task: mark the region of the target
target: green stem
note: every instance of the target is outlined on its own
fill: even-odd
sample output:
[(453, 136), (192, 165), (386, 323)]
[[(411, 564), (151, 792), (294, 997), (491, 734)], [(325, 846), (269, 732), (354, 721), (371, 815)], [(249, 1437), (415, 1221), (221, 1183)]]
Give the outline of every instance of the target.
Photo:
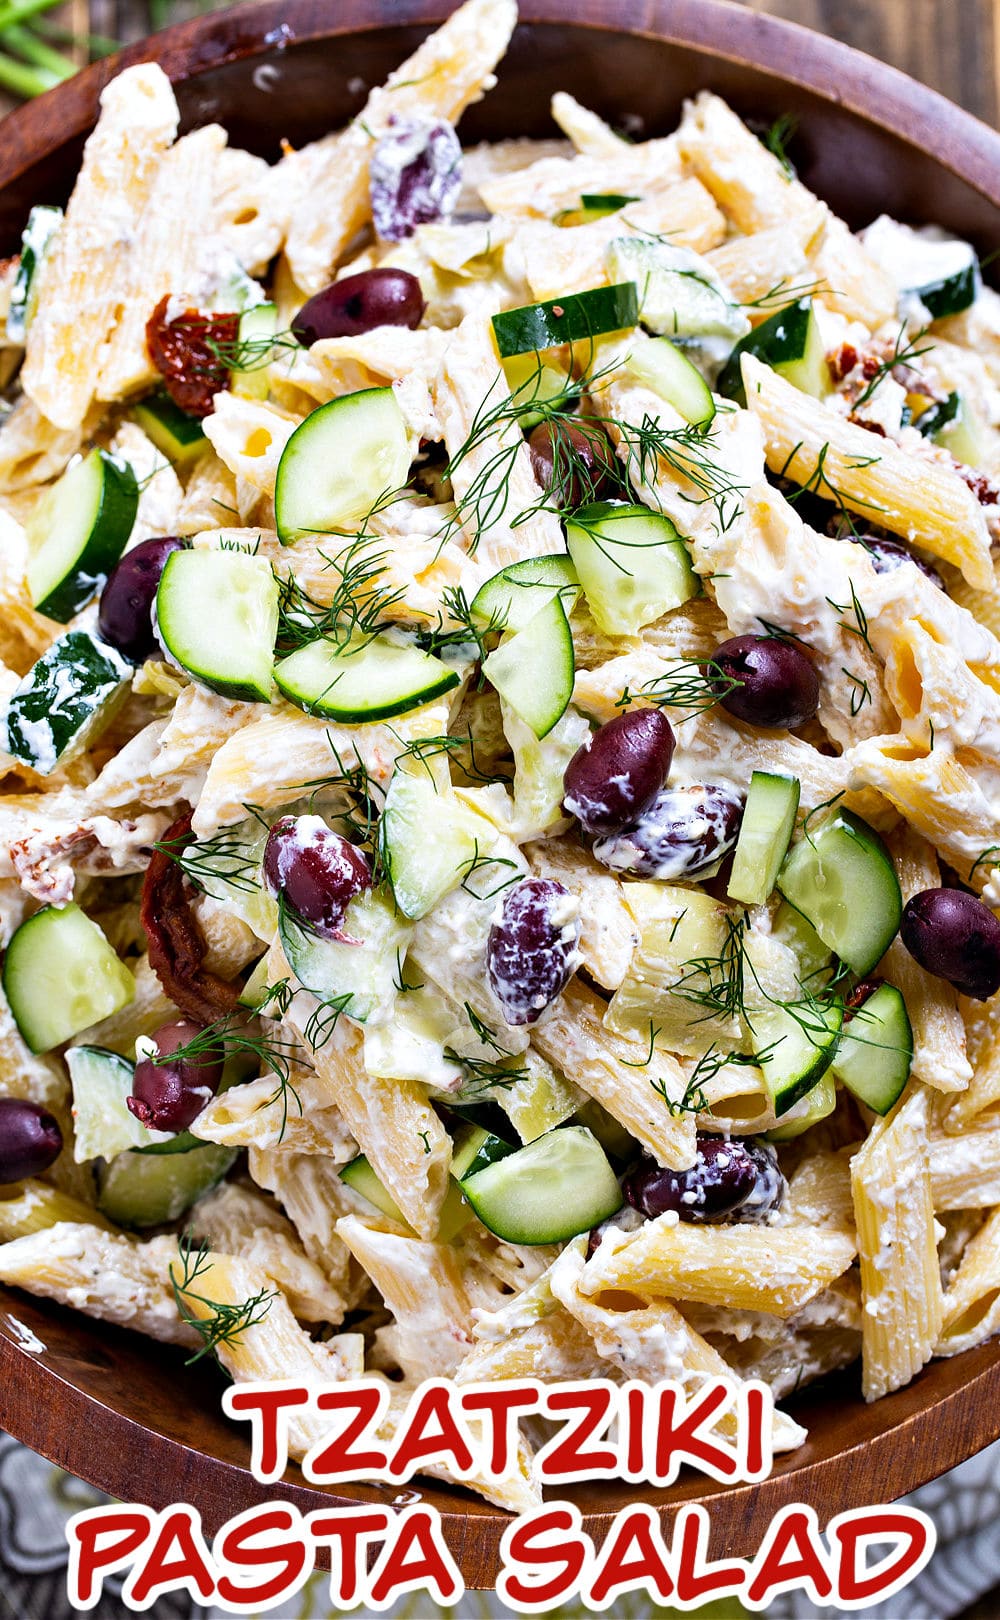
[(41, 17), (32, 26), (37, 33), (60, 44), (85, 49), (91, 57), (100, 57), (112, 55), (122, 49), (122, 41), (99, 34), (79, 34), (57, 24), (46, 17)]
[(61, 0), (0, 0), (0, 31), (13, 25), (25, 22), (31, 18), (54, 7)]
[(0, 31), (0, 45), (14, 52), (28, 63), (51, 73), (60, 82), (72, 76), (76, 71), (76, 67), (51, 46), (34, 34), (31, 29), (20, 25), (13, 25)]
[(0, 88), (18, 96), (29, 99), (41, 94), (59, 82), (49, 71), (24, 64), (0, 53)]

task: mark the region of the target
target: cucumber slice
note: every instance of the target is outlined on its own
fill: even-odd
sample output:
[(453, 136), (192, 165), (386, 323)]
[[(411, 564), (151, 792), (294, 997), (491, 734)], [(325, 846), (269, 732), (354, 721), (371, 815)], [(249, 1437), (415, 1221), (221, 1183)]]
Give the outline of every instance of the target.
[(811, 983), (831, 964), (832, 953), (819, 937), (812, 925), (804, 916), (785, 900), (781, 900), (772, 920), (772, 936), (791, 950), (796, 958), (799, 980), (804, 983)]
[(461, 1126), (453, 1144), (451, 1172), (458, 1182), (509, 1155), (515, 1150), (514, 1145), (478, 1125)]
[(674, 337), (725, 338), (732, 344), (749, 332), (750, 323), (707, 260), (690, 250), (649, 235), (634, 234), (615, 238), (607, 249), (608, 272), (612, 278), (623, 281), (631, 279), (637, 288), (640, 321), (649, 331)]
[(498, 351), (501, 359), (588, 339), (619, 330), (633, 328), (638, 322), (638, 301), (634, 282), (626, 281), (609, 287), (605, 286), (498, 313), (491, 318)]
[(878, 833), (860, 818), (845, 809), (793, 847), (779, 875), (777, 885), (784, 897), (806, 917), (822, 940), (853, 972), (862, 977), (876, 965), (898, 931), (903, 910), (900, 887), (890, 854)]
[(98, 1208), (118, 1225), (137, 1229), (176, 1221), (188, 1208), (222, 1179), (238, 1157), (237, 1149), (207, 1144), (187, 1152), (156, 1156), (131, 1151), (122, 1153), (101, 1168), (98, 1177)]
[(638, 344), (629, 352), (624, 368), (653, 390), (677, 411), (686, 422), (697, 427), (708, 427), (717, 412), (712, 393), (701, 374), (684, 353), (665, 337), (658, 337)]
[(833, 1071), (853, 1095), (879, 1115), (887, 1114), (906, 1085), (913, 1056), (912, 1028), (903, 996), (895, 986), (886, 983), (880, 986), (855, 1012), (845, 1029), (833, 1063)]
[(609, 216), (619, 211), (630, 203), (641, 200), (638, 197), (607, 193), (581, 194), (580, 207), (560, 209), (553, 217), (553, 223), (562, 227), (571, 227), (590, 223)]
[(136, 990), (133, 975), (118, 957), (98, 925), (73, 902), (62, 907), (46, 906), (22, 923), (8, 945), (3, 970), (3, 987), (18, 1029), (29, 1048), (36, 1053), (51, 1050), (80, 1031), (113, 1014), (132, 1001)]
[(145, 1146), (159, 1133), (149, 1131), (127, 1110), (126, 1099), (132, 1088), (134, 1065), (121, 1055), (101, 1047), (79, 1046), (69, 1048), (65, 1054), (73, 1089), (74, 1159), (78, 1164), (98, 1157), (110, 1159), (127, 1150)]
[(959, 393), (952, 391), (944, 402), (933, 406), (921, 414), (914, 424), (921, 433), (935, 444), (949, 451), (957, 461), (970, 466), (982, 465), (988, 449), (981, 422), (976, 414)]
[(238, 997), (239, 1004), (256, 1011), (263, 1005), (270, 982), (267, 952), (256, 964), (252, 970)]
[[(382, 1214), (411, 1232), (412, 1228), (364, 1155), (360, 1155), (339, 1171), (340, 1179)], [(441, 1208), (436, 1242), (450, 1242), (473, 1216), (455, 1174), (455, 1154), (453, 1154), (453, 1174)], [(470, 1138), (484, 1138), (492, 1142), (499, 1142), (500, 1138), (491, 1138), (487, 1132), (478, 1127), (470, 1127)], [(478, 1160), (478, 1154), (474, 1145), (471, 1160)], [(506, 1151), (510, 1151), (508, 1144), (500, 1144)]]
[(277, 307), (271, 303), (261, 303), (243, 311), (240, 317), (237, 342), (243, 364), (232, 369), (230, 380), (230, 392), (243, 398), (265, 400), (269, 390), (268, 368), (273, 352), (271, 342), (277, 331)]
[(805, 393), (820, 398), (830, 391), (831, 381), (819, 327), (810, 299), (803, 298), (776, 312), (738, 342), (718, 378), (717, 392), (745, 406), (746, 400), (740, 361), (744, 353), (756, 356)]
[(280, 540), (287, 545), (307, 535), (343, 531), (361, 523), (383, 497), (406, 484), (411, 460), (405, 421), (391, 387), (363, 390), (336, 398), (312, 411), (291, 435), (280, 457), (275, 484), (275, 524)]
[(564, 1241), (591, 1229), (617, 1212), (623, 1201), (617, 1178), (601, 1146), (588, 1129), (570, 1125), (550, 1132), (494, 1163), (468, 1174), (461, 1183), (463, 1192), (484, 1225), (503, 1240), (519, 1244), (537, 1245)]
[(417, 647), (392, 640), (387, 635), (359, 636), (343, 644), (327, 638), (316, 639), (276, 664), (273, 677), (284, 696), (307, 713), (350, 723), (365, 723), (397, 716), (426, 704), (455, 687), (461, 679), (457, 670)]
[(126, 694), (134, 670), (117, 651), (87, 632), (80, 630), (70, 632), (53, 643), (21, 681), (0, 711), (0, 748), (41, 775), (49, 775), (73, 755), (86, 748), (113, 716)]
[(523, 628), (506, 636), (499, 647), (484, 660), (482, 668), (485, 677), (540, 739), (549, 733), (563, 714), (572, 696), (575, 671), (575, 659), (571, 632), (562, 602), (556, 594)]
[(959, 313), (973, 304), (979, 293), (981, 282), (978, 260), (969, 246), (969, 261), (953, 273), (944, 275), (913, 290), (935, 321)]
[(187, 415), (168, 396), (154, 395), (133, 406), (132, 416), (147, 437), (175, 468), (186, 468), (199, 456), (208, 442), (199, 419)]
[(270, 702), (273, 672), (273, 652), (278, 626), (279, 586), (269, 562), (261, 557), (225, 550), (182, 550), (170, 554), (158, 585), (155, 614), (159, 633), (171, 657), (198, 680), (227, 698)]
[(479, 589), (471, 604), (471, 615), (482, 625), (491, 629), (521, 630), (556, 595), (561, 596), (567, 615), (571, 612), (581, 590), (572, 560), (566, 552), (527, 559), (509, 565), (486, 581)]
[(12, 289), (6, 324), (6, 336), (9, 343), (23, 345), (37, 300), (38, 274), (42, 263), (52, 245), (55, 234), (65, 217), (62, 208), (42, 205), (30, 209), (27, 223), (22, 234), (19, 264)]
[(408, 928), (397, 912), (390, 895), (383, 891), (369, 890), (352, 900), (345, 913), (344, 932), (357, 944), (331, 940), (312, 933), (284, 909), (279, 912), (278, 934), (289, 965), (302, 985), (324, 1003), (338, 1009), (359, 1023), (384, 1021), (390, 1017), (398, 987), (399, 966), (408, 944)]
[(780, 1143), (794, 1139), (834, 1112), (836, 1105), (835, 1061), (815, 1086), (790, 1109), (783, 1119), (783, 1123), (766, 1133), (767, 1140)]
[(566, 408), (577, 390), (571, 375), (553, 365), (543, 362), (536, 353), (512, 356), (502, 361), (502, 368), (511, 393), (512, 401), (519, 408), (517, 420), (520, 427), (526, 432), (543, 419), (546, 413), (542, 406)]
[(794, 829), (800, 794), (800, 785), (797, 779), (754, 770), (752, 775), (727, 892), (730, 899), (749, 905), (763, 904), (772, 893)]
[(138, 508), (138, 486), (130, 465), (97, 448), (70, 467), (38, 500), (24, 526), (28, 547), (27, 578), (32, 604), (42, 613), (65, 624), (93, 597), (122, 553), (129, 538)]
[(396, 770), (391, 780), (379, 826), (380, 850), (399, 910), (408, 918), (417, 919), (430, 912), (440, 899), (458, 885), (480, 850), (476, 818), (448, 793), (439, 791), (429, 776)]
[(771, 1004), (752, 1010), (751, 1047), (761, 1057), (761, 1070), (776, 1116), (781, 1117), (815, 1087), (833, 1061), (843, 1024), (844, 1004), (838, 997), (825, 1004), (803, 1002), (792, 1011), (780, 1004)]
[(626, 503), (604, 502), (581, 507), (566, 523), (567, 545), (595, 622), (608, 635), (630, 635), (700, 593), (701, 585), (691, 566), (686, 547), (670, 519), (643, 506)]

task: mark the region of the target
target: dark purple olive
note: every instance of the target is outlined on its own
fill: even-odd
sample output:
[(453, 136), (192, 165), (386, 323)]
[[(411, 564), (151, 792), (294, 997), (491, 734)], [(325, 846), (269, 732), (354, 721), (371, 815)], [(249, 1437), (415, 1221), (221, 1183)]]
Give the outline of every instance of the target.
[(752, 726), (787, 729), (803, 725), (816, 714), (819, 700), (819, 679), (813, 664), (805, 653), (794, 643), (777, 637), (748, 634), (728, 640), (716, 649), (707, 672), (709, 684), (728, 713)]
[(1000, 919), (976, 896), (959, 889), (939, 888), (922, 891), (908, 902), (903, 912), (900, 933), (907, 950), (925, 970), (946, 980), (962, 993), (975, 1000), (987, 1000), (1000, 989)]
[(124, 657), (137, 664), (158, 652), (159, 648), (153, 625), (152, 612), (161, 575), (169, 554), (186, 547), (186, 542), (177, 536), (149, 538), (140, 542), (120, 558), (108, 577), (101, 594), (98, 617), (98, 631), (101, 638), (119, 651)]
[[(215, 1095), (221, 1078), (225, 1053), (221, 1042), (212, 1041), (202, 1050), (172, 1062), (154, 1061), (153, 1057), (141, 1058), (135, 1065), (131, 1095), (125, 1100), (130, 1111), (146, 1128), (175, 1133), (186, 1129)], [(158, 1058), (166, 1059), (204, 1034), (205, 1026), (187, 1019), (161, 1026), (152, 1037)]]
[(462, 148), (452, 125), (443, 119), (400, 118), (393, 118), (387, 131), (376, 141), (369, 167), (369, 186), (373, 225), (380, 239), (399, 242), (411, 236), (418, 226), (452, 216), (462, 184)]
[(57, 1120), (45, 1109), (30, 1101), (11, 1098), (0, 1099), (0, 1184), (7, 1184), (40, 1174), (50, 1167), (62, 1150), (63, 1142), (61, 1130)]
[(866, 534), (849, 534), (842, 537), (862, 546), (868, 554), (875, 572), (879, 574), (894, 572), (907, 562), (911, 562), (940, 589), (945, 589), (943, 578), (932, 565), (916, 555), (903, 542), (884, 536)]
[(626, 710), (594, 732), (573, 756), (564, 774), (564, 808), (578, 819), (585, 832), (591, 835), (613, 833), (632, 823), (646, 810), (665, 783), (673, 755), (675, 739), (670, 723), (659, 708)]
[(734, 789), (722, 783), (662, 789), (642, 816), (621, 831), (595, 841), (592, 854), (610, 869), (662, 881), (688, 880), (716, 866), (737, 840), (744, 802)]
[(679, 1171), (662, 1168), (646, 1155), (627, 1174), (622, 1185), (627, 1201), (649, 1219), (674, 1210), (682, 1221), (707, 1224), (725, 1222), (750, 1222), (763, 1220), (782, 1203), (786, 1188), (773, 1146), (750, 1139), (729, 1138), (701, 1133), (697, 1136), (697, 1159), (691, 1169)]
[(306, 302), (293, 319), (291, 329), (298, 342), (305, 347), (325, 338), (355, 337), (381, 326), (398, 326), (415, 329), (424, 315), (425, 304), (419, 280), (410, 272), (400, 269), (386, 267), (367, 270), (346, 277), (321, 290)]
[(319, 934), (334, 940), (351, 941), (342, 928), (346, 908), (354, 897), (372, 886), (372, 873), (364, 853), (345, 838), (330, 829), (318, 815), (282, 816), (270, 829), (263, 856), (263, 874), (266, 887), (273, 896), (283, 898), (294, 913)]
[(565, 986), (578, 963), (577, 948), (579, 939), (578, 902), (560, 883), (551, 880), (529, 877), (504, 893), (499, 919), (491, 926), (487, 944), (487, 965), (491, 985), (509, 1025), (533, 1024)]
[(618, 488), (617, 463), (613, 448), (602, 425), (585, 418), (579, 418), (573, 424), (563, 420), (542, 422), (533, 429), (527, 441), (535, 478), (539, 485), (560, 509), (572, 510), (585, 503), (606, 498)]

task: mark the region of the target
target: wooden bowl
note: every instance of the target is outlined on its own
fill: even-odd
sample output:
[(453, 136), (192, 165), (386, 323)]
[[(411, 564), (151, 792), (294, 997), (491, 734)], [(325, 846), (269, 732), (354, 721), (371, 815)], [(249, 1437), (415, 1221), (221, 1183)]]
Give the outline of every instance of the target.
[[(994, 246), (1000, 187), (1000, 137), (932, 92), (890, 69), (820, 35), (714, 0), (522, 0), (522, 21), (493, 93), (462, 120), (465, 140), (553, 133), (547, 107), (553, 90), (564, 87), (615, 122), (632, 114), (650, 134), (673, 128), (684, 96), (705, 85), (725, 95), (741, 113), (766, 122), (789, 112), (800, 122), (795, 154), (803, 179), (855, 226), (885, 210), (907, 220), (940, 222), (988, 250)], [(281, 136), (299, 144), (341, 123), (360, 109), (366, 87), (379, 82), (452, 7), (440, 0), (263, 0), (175, 27), (83, 73), (6, 120), (0, 145), (0, 253), (13, 252), (31, 203), (62, 201), (69, 192), (102, 86), (123, 65), (155, 58), (174, 80), (186, 128), (217, 118), (235, 142), (274, 159)], [(0, 1424), (36, 1450), (114, 1495), (160, 1507), (180, 1499), (198, 1506), (207, 1532), (243, 1508), (279, 1493), (306, 1510), (335, 1501), (398, 1498), (399, 1490), (367, 1485), (327, 1493), (305, 1487), (296, 1469), (274, 1490), (258, 1485), (245, 1467), (244, 1435), (220, 1415), (221, 1377), (203, 1362), (187, 1370), (176, 1353), (9, 1290), (0, 1290)], [(849, 1506), (894, 1499), (1000, 1436), (1000, 1343), (928, 1367), (909, 1387), (869, 1407), (862, 1402), (855, 1373), (842, 1374), (788, 1404), (809, 1428), (808, 1444), (780, 1462), (764, 1485), (729, 1488), (689, 1476), (670, 1489), (649, 1492), (605, 1483), (568, 1489), (599, 1540), (615, 1511), (638, 1496), (653, 1501), (668, 1521), (681, 1502), (700, 1499), (714, 1507), (714, 1553), (750, 1554), (779, 1506), (796, 1500), (813, 1504), (823, 1522)], [(460, 1489), (420, 1482), (420, 1496), (440, 1509), (446, 1535), (469, 1587), (493, 1585), (506, 1516)]]

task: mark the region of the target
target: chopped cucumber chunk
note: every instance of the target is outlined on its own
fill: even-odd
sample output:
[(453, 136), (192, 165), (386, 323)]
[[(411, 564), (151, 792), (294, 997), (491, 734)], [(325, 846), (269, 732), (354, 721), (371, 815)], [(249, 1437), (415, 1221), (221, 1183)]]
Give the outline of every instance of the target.
[(409, 935), (405, 920), (398, 913), (391, 896), (383, 890), (369, 890), (353, 898), (346, 911), (343, 928), (352, 943), (328, 939), (310, 931), (284, 909), (279, 915), (279, 937), (289, 965), (302, 985), (320, 1000), (360, 1023), (385, 1021), (391, 1017), (398, 986), (400, 964), (406, 951)]
[(324, 637), (307, 644), (277, 664), (273, 675), (281, 693), (305, 712), (349, 723), (363, 723), (394, 717), (424, 705), (455, 687), (460, 679), (458, 671), (431, 654), (383, 634), (369, 638), (362, 635), (344, 644)]
[(123, 1152), (101, 1168), (98, 1178), (98, 1207), (112, 1220), (125, 1227), (140, 1228), (175, 1221), (194, 1203), (222, 1179), (238, 1157), (236, 1149), (207, 1144), (187, 1152), (153, 1156), (135, 1151)]
[(763, 904), (772, 893), (794, 829), (800, 794), (800, 785), (797, 779), (754, 770), (752, 776), (736, 848), (728, 889), (728, 897), (747, 905)]
[(669, 518), (639, 505), (603, 501), (580, 508), (566, 523), (568, 548), (592, 614), (599, 628), (609, 635), (630, 635), (700, 593), (700, 583), (691, 565), (686, 546)]
[(500, 359), (594, 338), (607, 333), (634, 327), (638, 319), (638, 301), (634, 282), (626, 281), (621, 284), (596, 288), (501, 312), (491, 318)]
[(170, 554), (158, 586), (155, 611), (158, 630), (169, 653), (192, 676), (223, 696), (248, 701), (270, 701), (273, 672), (273, 650), (277, 633), (279, 586), (270, 564), (265, 558), (229, 550), (182, 550)]
[(482, 823), (449, 792), (441, 791), (427, 774), (412, 774), (397, 768), (391, 780), (379, 826), (379, 838), (384, 863), (399, 910), (411, 920), (424, 916), (459, 883), (479, 854)]
[(577, 388), (572, 376), (554, 365), (542, 361), (536, 353), (510, 356), (502, 361), (502, 368), (510, 390), (513, 404), (518, 407), (518, 424), (526, 432), (543, 419), (546, 413), (542, 406), (567, 408)]
[(127, 1109), (126, 1100), (132, 1089), (134, 1065), (124, 1057), (107, 1049), (91, 1046), (70, 1047), (65, 1054), (73, 1089), (74, 1159), (79, 1163), (98, 1157), (110, 1159), (122, 1152), (147, 1145), (159, 1133), (151, 1132)]
[(588, 1231), (617, 1212), (623, 1202), (619, 1184), (605, 1153), (591, 1132), (580, 1126), (567, 1126), (549, 1132), (522, 1148), (481, 1169), (475, 1169), (462, 1180), (462, 1190), (483, 1225), (507, 1242), (535, 1245), (565, 1241), (582, 1232)]
[(199, 419), (186, 414), (167, 395), (154, 395), (134, 405), (132, 413), (136, 423), (175, 468), (186, 468), (200, 455), (208, 442)]
[(641, 200), (636, 196), (606, 193), (581, 194), (580, 207), (560, 209), (553, 218), (553, 223), (564, 228), (587, 224), (609, 216), (619, 211), (630, 203)]
[(749, 332), (750, 323), (709, 262), (691, 250), (649, 236), (634, 234), (615, 238), (606, 250), (609, 275), (621, 281), (632, 280), (637, 289), (640, 322), (650, 331), (672, 337), (724, 337), (734, 342)]
[(567, 553), (558, 553), (525, 560), (509, 565), (490, 578), (480, 587), (471, 604), (471, 615), (480, 625), (492, 629), (521, 630), (556, 595), (560, 596), (568, 615), (579, 596), (580, 586), (572, 560)]
[(827, 1070), (815, 1086), (798, 1101), (782, 1118), (782, 1124), (771, 1129), (767, 1134), (768, 1141), (782, 1142), (794, 1139), (833, 1113), (836, 1106), (835, 1059), (834, 1064)]
[(796, 959), (799, 979), (803, 982), (815, 983), (817, 976), (830, 965), (832, 953), (819, 937), (812, 925), (797, 909), (782, 899), (772, 919), (772, 936), (791, 950)]
[(506, 636), (499, 647), (484, 660), (483, 675), (539, 738), (547, 736), (564, 712), (572, 696), (575, 671), (575, 661), (571, 631), (560, 597), (556, 594), (530, 620), (524, 628)]
[(913, 1057), (912, 1029), (903, 996), (895, 986), (886, 983), (879, 986), (854, 1014), (846, 1026), (833, 1063), (834, 1073), (858, 1099), (880, 1115), (887, 1114), (905, 1087)]
[(625, 368), (640, 381), (644, 383), (675, 409), (682, 418), (692, 426), (707, 427), (716, 415), (716, 404), (707, 383), (688, 357), (666, 337), (637, 340), (625, 361)]
[(133, 1001), (136, 983), (130, 970), (122, 963), (98, 925), (73, 902), (62, 907), (46, 906), (22, 923), (8, 944), (3, 970), (3, 988), (22, 1038), (34, 1053), (48, 1051)]
[(363, 390), (336, 398), (312, 411), (291, 435), (280, 458), (275, 483), (275, 523), (280, 540), (288, 545), (304, 537), (347, 530), (363, 522), (380, 500), (406, 484), (411, 460), (405, 421), (391, 387)]
[(777, 1003), (754, 1008), (751, 1014), (751, 1044), (760, 1061), (762, 1075), (776, 1115), (780, 1118), (815, 1087), (833, 1061), (843, 1022), (844, 1006), (838, 998), (825, 1003), (802, 1001), (792, 1009)]
[(277, 332), (277, 307), (271, 303), (261, 303), (247, 309), (241, 314), (238, 332), (238, 350), (242, 363), (233, 369), (230, 380), (230, 392), (244, 398), (262, 400), (267, 398), (269, 385), (268, 368), (273, 351), (272, 340)]
[(0, 748), (41, 775), (48, 775), (87, 746), (110, 721), (127, 692), (133, 670), (117, 651), (86, 631), (76, 629), (57, 639), (31, 668), (0, 709)]
[(881, 958), (899, 929), (902, 913), (902, 900), (898, 878), (889, 852), (874, 828), (847, 810), (840, 811), (814, 832), (807, 833), (792, 849), (779, 874), (777, 886), (788, 901), (805, 915), (825, 944), (860, 977), (868, 973)]
[(980, 466), (986, 458), (988, 447), (982, 425), (977, 415), (960, 394), (952, 391), (945, 402), (934, 405), (921, 414), (914, 425), (935, 444), (949, 451), (956, 460), (969, 466)]
[(93, 597), (122, 553), (131, 533), (138, 506), (138, 486), (130, 465), (96, 448), (72, 466), (40, 496), (24, 526), (28, 547), (27, 578), (33, 606), (49, 617), (65, 623)]
[(39, 204), (30, 210), (27, 223), (22, 234), (20, 258), (12, 289), (6, 322), (6, 336), (9, 343), (23, 345), (37, 301), (39, 274), (43, 262), (53, 243), (54, 237), (64, 218), (63, 208)]
[(830, 391), (831, 380), (820, 329), (810, 299), (803, 298), (776, 312), (737, 343), (718, 380), (717, 391), (744, 406), (746, 402), (740, 359), (744, 353), (753, 355), (769, 366), (802, 391), (820, 399)]
[(270, 984), (268, 959), (267, 952), (254, 966), (238, 998), (240, 1005), (255, 1010), (260, 1009), (264, 1004)]

